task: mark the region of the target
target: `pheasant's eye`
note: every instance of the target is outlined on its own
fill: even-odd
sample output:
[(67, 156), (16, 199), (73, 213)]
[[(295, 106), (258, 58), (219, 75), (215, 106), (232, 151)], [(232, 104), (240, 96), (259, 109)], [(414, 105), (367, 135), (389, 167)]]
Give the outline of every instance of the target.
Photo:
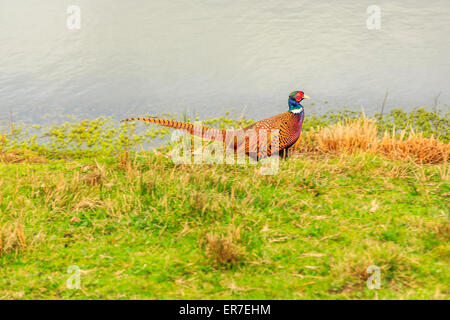
[(301, 101), (303, 97), (303, 93), (299, 92), (297, 93), (296, 93), (294, 97), (296, 101), (300, 102)]

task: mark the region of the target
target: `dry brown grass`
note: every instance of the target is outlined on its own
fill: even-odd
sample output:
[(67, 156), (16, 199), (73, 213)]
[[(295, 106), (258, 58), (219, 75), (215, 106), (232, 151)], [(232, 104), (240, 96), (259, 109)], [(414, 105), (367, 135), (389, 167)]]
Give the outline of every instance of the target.
[(381, 140), (378, 136), (378, 129), (375, 122), (371, 119), (365, 118), (348, 121), (340, 123), (324, 128), (317, 128), (304, 133), (299, 141), (294, 147), (294, 151), (302, 153), (335, 154), (353, 154), (359, 152), (365, 152), (373, 154), (379, 154), (391, 160), (412, 160), (418, 163), (425, 164), (435, 164), (444, 163), (449, 160), (450, 150), (450, 145), (442, 142), (433, 137), (427, 138), (413, 132), (409, 134), (403, 132), (399, 135), (385, 133)]
[(96, 164), (94, 165), (86, 166), (82, 168), (83, 172), (87, 173), (83, 178), (84, 183), (85, 183), (90, 186), (95, 187), (101, 185), (105, 179), (105, 169), (100, 165), (96, 162)]
[(0, 150), (0, 162), (11, 163), (45, 163), (48, 161), (44, 158), (39, 156), (34, 152), (29, 150), (22, 149), (18, 149), (16, 150), (4, 151)]
[(240, 228), (230, 228), (225, 236), (214, 233), (210, 233), (206, 234), (204, 241), (205, 251), (207, 255), (215, 264), (223, 266), (231, 267), (238, 264), (242, 262), (244, 257), (245, 251), (243, 247), (240, 243)]
[(130, 161), (129, 156), (129, 152), (127, 151), (123, 151), (119, 156), (120, 159), (118, 167), (119, 169), (127, 171), (127, 172), (130, 171), (131, 162)]
[(366, 240), (369, 249), (363, 252), (355, 253), (343, 253), (342, 259), (333, 262), (331, 272), (336, 283), (339, 287), (331, 290), (336, 290), (345, 295), (361, 290), (366, 286), (366, 282), (370, 276), (368, 272), (368, 267), (372, 265), (380, 268), (381, 284), (382, 289), (388, 287), (392, 290), (400, 290), (399, 285), (408, 288), (413, 288), (418, 286), (415, 273), (413, 271), (417, 266), (417, 262), (409, 256), (398, 251), (393, 243), (385, 243), (381, 244), (377, 243), (372, 240)]
[(15, 225), (10, 225), (0, 226), (0, 256), (6, 253), (9, 253), (14, 251), (18, 251), (26, 248), (26, 243), (24, 229), (22, 222), (16, 222)]
[(378, 152), (389, 159), (396, 160), (412, 159), (418, 163), (429, 164), (435, 164), (444, 163), (449, 160), (450, 150), (450, 145), (439, 141), (433, 137), (429, 138), (425, 138), (420, 134), (411, 134), (405, 139), (400, 138), (400, 140), (386, 134), (378, 143)]
[(2, 149), (6, 146), (7, 140), (6, 135), (2, 134), (0, 134), (0, 148)]

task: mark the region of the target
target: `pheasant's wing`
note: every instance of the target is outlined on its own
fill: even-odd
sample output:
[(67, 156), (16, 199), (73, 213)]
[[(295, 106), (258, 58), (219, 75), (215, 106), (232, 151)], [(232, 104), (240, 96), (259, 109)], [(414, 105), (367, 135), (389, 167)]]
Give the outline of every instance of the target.
[(254, 130), (262, 130), (260, 129), (266, 130), (279, 129), (280, 123), (280, 118), (286, 113), (281, 113), (283, 114), (276, 115), (269, 118), (264, 119), (250, 125), (242, 129), (245, 131), (253, 129)]
[(240, 150), (245, 150), (245, 154), (246, 153), (253, 157), (263, 158), (267, 156), (270, 156), (272, 152), (278, 149), (278, 146), (274, 145), (279, 141), (279, 131), (283, 114), (280, 114), (257, 122), (243, 129), (246, 137), (245, 140), (245, 144), (239, 145)]
[[(296, 115), (290, 112), (286, 112), (281, 114), (262, 120), (243, 129), (246, 133), (251, 132), (256, 132), (257, 139), (249, 139), (248, 149), (245, 151), (252, 152), (257, 152), (259, 157), (264, 157), (278, 151), (281, 151), (289, 147), (296, 142), (300, 134), (300, 131), (302, 119), (302, 115)], [(267, 134), (262, 132), (263, 131), (267, 132)], [(267, 135), (267, 142), (265, 139)]]

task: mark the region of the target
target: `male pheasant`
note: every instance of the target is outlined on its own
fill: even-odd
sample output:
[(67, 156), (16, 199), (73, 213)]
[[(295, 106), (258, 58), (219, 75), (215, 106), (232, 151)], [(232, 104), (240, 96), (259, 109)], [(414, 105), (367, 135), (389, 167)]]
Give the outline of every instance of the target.
[[(270, 155), (278, 151), (281, 154), (287, 155), (287, 151), (297, 141), (300, 136), (302, 125), (304, 118), (304, 109), (301, 103), (302, 100), (310, 98), (301, 91), (294, 91), (289, 96), (288, 103), (289, 107), (288, 111), (257, 122), (245, 128), (234, 130), (225, 130), (200, 126), (194, 124), (178, 121), (166, 119), (161, 119), (153, 117), (135, 117), (126, 119), (121, 121), (144, 121), (186, 131), (192, 135), (200, 136), (206, 139), (222, 141), (227, 147), (232, 149), (239, 154), (241, 152), (256, 159), (260, 159)], [(278, 143), (271, 143), (271, 141), (276, 141), (277, 137), (272, 137), (271, 134), (278, 135)], [(277, 130), (275, 133), (270, 130)]]

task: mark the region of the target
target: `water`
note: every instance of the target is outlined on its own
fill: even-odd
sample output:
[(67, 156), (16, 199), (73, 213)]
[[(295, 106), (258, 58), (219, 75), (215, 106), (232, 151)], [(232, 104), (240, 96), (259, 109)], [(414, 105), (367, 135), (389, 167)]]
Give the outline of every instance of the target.
[[(88, 119), (101, 116), (125, 117), (166, 112), (185, 112), (205, 118), (224, 115), (228, 109), (239, 115), (245, 105), (247, 118), (259, 119), (285, 111), (288, 93), (296, 89), (304, 90), (316, 104), (305, 103), (307, 112), (314, 110), (320, 113), (343, 107), (359, 110), (362, 103), (368, 114), (379, 110), (387, 88), (390, 92), (385, 108), (402, 107), (407, 110), (417, 106), (431, 106), (439, 93), (442, 108), (450, 99), (450, 43), (447, 38), (450, 33), (450, 0), (413, 0), (396, 3), (392, 1), (274, 1), (268, 2), (244, 1), (197, 1), (134, 0), (130, 1), (83, 0), (59, 1), (30, 0), (0, 0), (0, 120), (8, 120), (11, 109), (15, 121), (44, 122), (69, 114)], [(81, 7), (81, 30), (69, 30), (66, 26), (67, 8), (70, 3)], [(367, 30), (367, 7), (374, 4), (381, 7), (381, 30)]]

